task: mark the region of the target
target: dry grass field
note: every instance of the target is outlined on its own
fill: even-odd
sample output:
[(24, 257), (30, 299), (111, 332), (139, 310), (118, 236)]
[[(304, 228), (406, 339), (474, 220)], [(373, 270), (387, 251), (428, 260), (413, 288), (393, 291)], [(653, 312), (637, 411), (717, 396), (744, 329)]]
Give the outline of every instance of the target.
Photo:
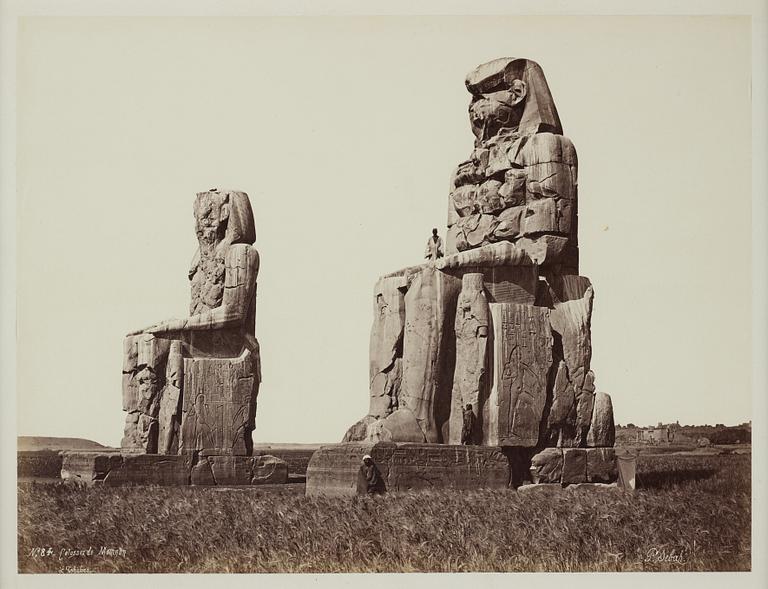
[(633, 494), (611, 491), (546, 494), (514, 491), (424, 492), (336, 500), (304, 498), (302, 484), (247, 489), (185, 488), (80, 488), (59, 484), (19, 483), (18, 552), (19, 572), (366, 572), (521, 571), (741, 571), (750, 569), (751, 501), (750, 455), (709, 455), (643, 454), (638, 461), (638, 490)]

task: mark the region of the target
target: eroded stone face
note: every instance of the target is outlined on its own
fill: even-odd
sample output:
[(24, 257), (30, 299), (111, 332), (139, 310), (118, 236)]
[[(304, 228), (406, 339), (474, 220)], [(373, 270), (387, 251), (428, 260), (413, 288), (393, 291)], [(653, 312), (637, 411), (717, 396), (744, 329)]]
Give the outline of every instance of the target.
[(578, 254), (576, 228), (577, 202), (577, 157), (572, 143), (563, 135), (556, 109), (541, 68), (530, 60), (505, 58), (481, 65), (467, 76), (466, 86), (472, 95), (469, 111), (471, 127), (476, 139), (474, 149), (469, 158), (458, 166), (452, 178), (449, 211), (448, 254), (503, 241), (515, 243), (541, 266), (558, 266), (564, 263), (572, 273), (578, 270)]
[(532, 483), (560, 483), (562, 479), (563, 463), (563, 450), (559, 448), (547, 448), (532, 457), (530, 470)]

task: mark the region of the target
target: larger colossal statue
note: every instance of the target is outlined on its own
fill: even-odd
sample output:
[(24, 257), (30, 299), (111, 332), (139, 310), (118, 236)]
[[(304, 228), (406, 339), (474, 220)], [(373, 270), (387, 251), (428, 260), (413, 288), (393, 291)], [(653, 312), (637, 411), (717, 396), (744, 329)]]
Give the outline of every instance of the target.
[(471, 95), (469, 117), (475, 140), (472, 155), (458, 166), (451, 179), (445, 256), (382, 276), (374, 288), (374, 319), (370, 343), (370, 412), (347, 431), (343, 441), (461, 444), (462, 414), (471, 403), (475, 418), (471, 439), (475, 444), (527, 449), (529, 457), (542, 448), (604, 447), (613, 445), (613, 419), (610, 398), (601, 392), (596, 404), (590, 331), (593, 291), (589, 279), (578, 275), (577, 204), (577, 158), (573, 144), (564, 136), (552, 95), (539, 65), (527, 59), (501, 58), (479, 66), (467, 75), (466, 86)]
[(190, 316), (186, 318), (161, 322), (128, 335), (124, 341), (123, 410), (127, 412), (122, 450), (151, 454), (196, 454), (214, 456), (248, 456), (252, 454), (252, 436), (260, 378), (259, 346), (255, 336), (256, 281), (259, 268), (259, 256), (255, 247), (255, 225), (250, 203), (245, 192), (212, 190), (198, 193), (194, 205), (195, 228), (199, 245), (189, 271), (191, 290)]

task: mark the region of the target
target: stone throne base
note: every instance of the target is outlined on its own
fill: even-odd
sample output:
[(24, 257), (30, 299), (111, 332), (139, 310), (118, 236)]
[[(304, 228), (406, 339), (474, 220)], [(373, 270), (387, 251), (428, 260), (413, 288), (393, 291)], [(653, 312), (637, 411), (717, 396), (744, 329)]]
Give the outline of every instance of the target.
[(323, 446), (313, 454), (307, 469), (306, 480), (306, 496), (352, 496), (366, 493), (365, 483), (359, 477), (362, 457), (367, 454), (371, 456), (383, 479), (385, 493), (431, 489), (448, 489), (461, 490), (514, 488), (527, 480), (536, 483), (554, 483), (563, 486), (582, 483), (612, 483), (618, 479), (613, 448), (547, 448), (535, 455), (533, 449), (486, 446), (380, 442), (373, 443), (354, 442)]
[(288, 464), (275, 456), (264, 454), (249, 456), (199, 456), (195, 459), (192, 455), (167, 455), (112, 452), (65, 452), (62, 459), (61, 477), (66, 480), (78, 480), (88, 485), (101, 484), (108, 486), (156, 485), (161, 486), (185, 486), (189, 485), (208, 486), (219, 485), (234, 486), (288, 483)]

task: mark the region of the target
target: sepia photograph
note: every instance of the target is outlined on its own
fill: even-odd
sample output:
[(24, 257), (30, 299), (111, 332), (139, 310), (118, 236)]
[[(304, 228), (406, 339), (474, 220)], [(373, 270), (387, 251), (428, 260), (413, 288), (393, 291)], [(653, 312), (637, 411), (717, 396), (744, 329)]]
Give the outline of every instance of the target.
[[(510, 573), (619, 573), (602, 580), (620, 585), (634, 573), (735, 573), (734, 586), (760, 586), (765, 480), (764, 349), (765, 295), (763, 198), (765, 119), (753, 106), (766, 85), (755, 82), (756, 17), (745, 10), (706, 14), (323, 14), (23, 13), (12, 21), (14, 57), (4, 56), (4, 129), (3, 192), (4, 266), (3, 357), (3, 577), (9, 584), (97, 576), (103, 584), (141, 573), (190, 574), (286, 574), (289, 581), (416, 583), (414, 573), (499, 573), (497, 587), (520, 581)], [(275, 584), (283, 575), (246, 577)]]

